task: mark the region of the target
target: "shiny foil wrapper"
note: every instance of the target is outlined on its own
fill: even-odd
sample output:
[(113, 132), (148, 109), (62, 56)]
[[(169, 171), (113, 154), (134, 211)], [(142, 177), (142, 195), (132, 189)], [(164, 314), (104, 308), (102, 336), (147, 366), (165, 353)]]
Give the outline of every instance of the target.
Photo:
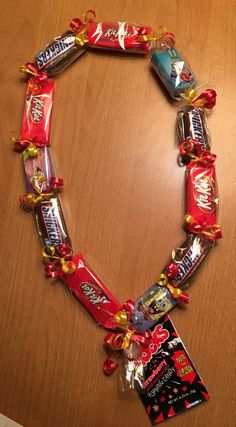
[(177, 275), (169, 277), (169, 282), (172, 286), (180, 288), (184, 286), (189, 280), (194, 273), (201, 264), (213, 246), (213, 242), (199, 235), (193, 234), (188, 234), (187, 237), (181, 245), (173, 250), (171, 258), (169, 262), (163, 271), (167, 276), (169, 272), (169, 265), (173, 265), (177, 267), (179, 271)]
[[(202, 151), (210, 151), (209, 138), (209, 134), (207, 126), (205, 109), (201, 108), (197, 108), (192, 106), (186, 106), (177, 112), (177, 132), (179, 143), (180, 144), (185, 141), (190, 140), (194, 140), (199, 142), (200, 147)], [(191, 160), (186, 156), (182, 156), (184, 163), (187, 163)], [(195, 155), (198, 155), (196, 148), (191, 153)]]
[(141, 332), (144, 332), (149, 329), (175, 306), (177, 302), (172, 296), (167, 287), (154, 284), (139, 298), (135, 302), (134, 309), (131, 318), (131, 322), (135, 329)]
[(146, 53), (151, 50), (152, 45), (151, 41), (144, 41), (140, 39), (140, 36), (148, 35), (152, 34), (152, 27), (142, 26), (127, 22), (98, 23), (94, 22), (89, 22), (86, 32), (87, 46), (95, 48), (99, 48), (112, 50), (116, 50), (140, 53)]
[(103, 282), (92, 269), (88, 264), (81, 254), (73, 256), (73, 260), (77, 265), (77, 270), (72, 274), (63, 274), (61, 278), (62, 282), (67, 286), (72, 293), (92, 316), (98, 324), (108, 329), (114, 329), (115, 325), (114, 316), (121, 307), (121, 305), (107, 288)]
[[(48, 146), (43, 146), (45, 147), (39, 148), (40, 154), (37, 156), (30, 157), (24, 160), (24, 168), (26, 180), (27, 193), (36, 193), (35, 188), (32, 184), (31, 180), (34, 179), (33, 177), (40, 173), (44, 174), (45, 180), (40, 185), (36, 179), (35, 184), (40, 192), (46, 192), (47, 188), (50, 186), (50, 182), (51, 178), (55, 176), (54, 171), (50, 149)], [(24, 159), (24, 152), (23, 157)]]
[(35, 143), (36, 145), (38, 142), (41, 146), (50, 144), (50, 134), (54, 93), (54, 80), (50, 79), (41, 82), (36, 78), (30, 78), (27, 83), (22, 123), (20, 140), (24, 141), (25, 140)]
[(66, 68), (80, 56), (85, 52), (85, 48), (80, 46), (76, 42), (76, 35), (73, 31), (68, 31), (61, 35), (57, 37), (49, 44), (36, 55), (36, 64), (38, 69), (46, 71), (49, 76), (54, 76), (61, 72)]
[(42, 242), (43, 246), (48, 245), (57, 245), (62, 243), (66, 243), (71, 247), (71, 243), (66, 226), (62, 210), (59, 198), (57, 197), (52, 197), (48, 200), (45, 200), (38, 203), (35, 209), (36, 222), (38, 233)]
[[(216, 207), (218, 203), (216, 184), (215, 166), (212, 164), (204, 164), (200, 162), (191, 162), (186, 169), (186, 214), (191, 216), (197, 224), (199, 224), (205, 227), (216, 224)], [(196, 231), (193, 224), (187, 224), (187, 227), (190, 232)]]

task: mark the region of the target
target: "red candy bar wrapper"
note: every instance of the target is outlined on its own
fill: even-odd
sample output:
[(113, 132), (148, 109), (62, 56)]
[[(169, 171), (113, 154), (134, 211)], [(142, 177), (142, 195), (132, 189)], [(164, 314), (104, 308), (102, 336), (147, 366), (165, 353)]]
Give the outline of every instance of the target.
[(144, 53), (144, 54), (150, 51), (152, 45), (151, 41), (144, 41), (140, 40), (140, 36), (148, 35), (152, 35), (152, 28), (145, 26), (140, 26), (132, 23), (124, 22), (102, 23), (90, 22), (87, 27), (86, 34), (87, 41), (86, 45), (93, 48), (99, 48), (115, 50), (121, 50), (131, 52)]
[(208, 400), (210, 397), (183, 344), (175, 328), (168, 315), (166, 315), (163, 321), (151, 328), (152, 336), (152, 341), (149, 347), (143, 352), (142, 359), (144, 370), (144, 380), (141, 385), (135, 380), (136, 389), (144, 405), (152, 424), (157, 424)]
[(37, 145), (37, 143), (41, 144), (50, 144), (50, 132), (52, 111), (54, 91), (54, 80), (50, 79), (40, 81), (36, 78), (32, 78), (28, 80), (26, 92), (25, 101), (22, 124), (21, 135), (20, 139), (30, 141)]
[(26, 150), (23, 152), (24, 166), (26, 181), (26, 185), (28, 193), (36, 193), (35, 188), (32, 184), (31, 179), (32, 177), (37, 175), (38, 173), (42, 173), (46, 179), (39, 185), (36, 179), (35, 184), (38, 188), (40, 192), (45, 192), (48, 187), (50, 186), (50, 182), (51, 178), (55, 176), (54, 171), (50, 150), (50, 148), (46, 146), (38, 149), (40, 153), (38, 156), (30, 157), (27, 156), (28, 151)]
[(114, 316), (122, 305), (117, 301), (98, 276), (93, 272), (91, 268), (84, 259), (81, 254), (73, 256), (73, 260), (77, 265), (76, 271), (70, 275), (63, 274), (61, 278), (62, 282), (67, 286), (72, 293), (82, 304), (92, 316), (98, 324), (108, 329), (114, 329)]
[(218, 202), (216, 191), (216, 182), (215, 165), (208, 163), (203, 163), (198, 161), (196, 162), (191, 162), (186, 169), (186, 215), (187, 227), (190, 232), (194, 233), (203, 232), (215, 225), (216, 225), (216, 206)]

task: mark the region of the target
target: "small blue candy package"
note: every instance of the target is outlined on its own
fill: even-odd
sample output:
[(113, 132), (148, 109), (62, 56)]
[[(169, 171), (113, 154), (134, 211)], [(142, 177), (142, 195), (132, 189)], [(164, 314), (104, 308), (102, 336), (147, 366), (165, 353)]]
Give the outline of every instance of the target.
[(151, 62), (154, 69), (162, 81), (169, 93), (172, 98), (179, 100), (185, 95), (187, 91), (196, 86), (196, 80), (189, 67), (186, 63), (173, 44), (170, 45), (166, 39), (165, 40), (159, 39), (161, 40), (157, 40), (154, 51), (151, 58)]

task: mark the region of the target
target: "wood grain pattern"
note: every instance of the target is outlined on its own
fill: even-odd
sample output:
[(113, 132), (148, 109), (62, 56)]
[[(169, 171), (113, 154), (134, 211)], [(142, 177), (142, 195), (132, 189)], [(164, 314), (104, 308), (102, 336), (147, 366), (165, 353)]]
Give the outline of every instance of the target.
[[(27, 427), (119, 427), (143, 427), (151, 425), (137, 395), (126, 397), (118, 394), (116, 379), (104, 377), (100, 369), (105, 356), (102, 344), (104, 333), (62, 286), (51, 284), (45, 279), (40, 256), (40, 246), (32, 218), (19, 209), (17, 199), (25, 190), (21, 158), (10, 149), (9, 135), (19, 134), (25, 87), (17, 71), (20, 65), (33, 58), (34, 54), (56, 35), (65, 31), (71, 18), (90, 8), (95, 9), (99, 18), (105, 20), (129, 20), (156, 26), (164, 25), (176, 34), (178, 45), (191, 64), (200, 81), (217, 89), (218, 103), (208, 122), (212, 137), (212, 149), (218, 154), (217, 170), (220, 198), (219, 222), (223, 228), (224, 236), (195, 277), (189, 292), (192, 300), (187, 311), (175, 309), (171, 316), (211, 395), (209, 402), (169, 421), (168, 426), (195, 427), (206, 425), (217, 427), (232, 427), (236, 425), (235, 397), (235, 265), (236, 153), (235, 146), (236, 124), (235, 117), (236, 27), (236, 1), (178, 0), (94, 1), (90, 4), (83, 1), (44, 0), (37, 2), (9, 0), (1, 5), (1, 98), (2, 104), (1, 125), (2, 154), (0, 159), (1, 193), (1, 229), (0, 344), (0, 412)], [(139, 296), (155, 279), (168, 258), (171, 250), (184, 236), (181, 226), (184, 209), (183, 170), (176, 165), (177, 151), (174, 142), (176, 107), (168, 98), (150, 70), (148, 58), (89, 52), (56, 79), (55, 102), (52, 131), (52, 146), (57, 169), (66, 182), (62, 198), (68, 226), (75, 247), (82, 251), (91, 264), (120, 301)]]

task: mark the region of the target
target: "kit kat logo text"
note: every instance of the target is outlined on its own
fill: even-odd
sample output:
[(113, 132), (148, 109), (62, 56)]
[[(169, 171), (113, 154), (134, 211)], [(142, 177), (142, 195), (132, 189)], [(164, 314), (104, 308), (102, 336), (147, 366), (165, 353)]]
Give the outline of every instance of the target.
[(33, 96), (31, 99), (30, 112), (31, 118), (34, 123), (39, 123), (41, 122), (43, 118), (44, 108), (44, 100), (39, 96)]
[(110, 38), (118, 39), (119, 37), (123, 37), (125, 38), (129, 36), (131, 34), (126, 30), (125, 29), (125, 23), (120, 23), (120, 28), (118, 29), (112, 28), (108, 28), (104, 36)]
[(197, 180), (194, 184), (194, 190), (196, 203), (199, 208), (203, 211), (207, 213), (209, 213), (213, 212), (215, 208), (214, 203), (214, 189), (212, 184), (209, 178), (205, 176), (204, 176)]
[(80, 285), (80, 289), (82, 293), (86, 296), (90, 303), (94, 305), (101, 305), (106, 304), (111, 302), (106, 298), (103, 291), (96, 283), (88, 282), (82, 282)]

